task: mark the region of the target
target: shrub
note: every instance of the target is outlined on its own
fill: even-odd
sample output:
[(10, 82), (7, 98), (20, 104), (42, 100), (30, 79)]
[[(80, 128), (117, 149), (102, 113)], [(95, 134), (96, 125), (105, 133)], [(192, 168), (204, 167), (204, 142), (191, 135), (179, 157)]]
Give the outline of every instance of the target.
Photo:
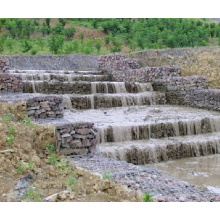
[(30, 55), (36, 55), (38, 51), (36, 48), (32, 48), (34, 49), (31, 49), (30, 53), (32, 54)]
[(48, 45), (49, 43), (49, 48), (52, 53), (57, 54), (61, 49), (62, 51), (62, 49), (64, 42), (64, 38), (66, 38), (62, 35), (55, 35), (53, 34), (49, 40)]
[(36, 42), (38, 46), (39, 46), (41, 50), (43, 50), (44, 44), (43, 38), (38, 36), (36, 39)]
[(68, 27), (70, 28), (66, 28), (64, 32), (66, 38), (69, 39), (73, 38), (74, 35), (76, 30), (75, 31), (75, 27)]
[(60, 18), (58, 19), (60, 24), (64, 27), (66, 23), (66, 22), (64, 18)]
[(109, 179), (110, 181), (111, 177), (110, 174), (111, 176), (111, 171), (109, 170), (107, 171), (105, 171), (102, 175), (103, 179)]
[(142, 198), (143, 202), (154, 202), (153, 198), (151, 197), (150, 193), (144, 193)]
[(95, 46), (98, 52), (98, 55), (101, 49), (101, 39), (100, 38), (96, 38), (95, 42)]
[(31, 42), (26, 39), (21, 42), (22, 52), (25, 53), (32, 49), (32, 45)]
[(62, 24), (61, 23), (57, 23), (52, 29), (52, 33), (56, 35), (63, 35), (64, 33), (64, 28)]
[(41, 192), (40, 190), (37, 190), (33, 188), (28, 188), (25, 195), (23, 196), (23, 200), (24, 199), (29, 202), (32, 201), (36, 202), (40, 202), (42, 201), (42, 197)]
[(50, 27), (50, 24), (51, 18), (45, 18), (45, 22), (48, 27)]
[(0, 52), (1, 54), (4, 50), (4, 42), (5, 42), (3, 38), (0, 38)]

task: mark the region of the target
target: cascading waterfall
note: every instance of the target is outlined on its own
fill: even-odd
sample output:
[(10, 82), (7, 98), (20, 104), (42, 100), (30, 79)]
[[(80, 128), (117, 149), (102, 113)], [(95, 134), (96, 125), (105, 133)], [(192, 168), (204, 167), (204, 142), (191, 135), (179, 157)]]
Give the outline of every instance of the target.
[(97, 82), (91, 82), (91, 92), (92, 94), (96, 94), (97, 93), (96, 88)]
[(63, 95), (62, 98), (63, 96), (63, 101), (64, 109), (72, 109), (72, 105), (71, 98), (69, 95)]

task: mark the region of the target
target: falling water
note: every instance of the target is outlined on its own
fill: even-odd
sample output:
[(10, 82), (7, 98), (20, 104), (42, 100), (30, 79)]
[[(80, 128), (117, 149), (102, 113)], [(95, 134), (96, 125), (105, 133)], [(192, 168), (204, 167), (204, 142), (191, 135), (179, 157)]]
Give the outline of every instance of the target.
[(91, 92), (92, 94), (96, 94), (97, 93), (96, 88), (97, 82), (91, 82)]
[(63, 103), (64, 109), (72, 109), (72, 105), (71, 98), (69, 95), (62, 95), (63, 99)]
[(36, 93), (35, 82), (36, 81), (31, 81), (33, 92), (34, 93)]

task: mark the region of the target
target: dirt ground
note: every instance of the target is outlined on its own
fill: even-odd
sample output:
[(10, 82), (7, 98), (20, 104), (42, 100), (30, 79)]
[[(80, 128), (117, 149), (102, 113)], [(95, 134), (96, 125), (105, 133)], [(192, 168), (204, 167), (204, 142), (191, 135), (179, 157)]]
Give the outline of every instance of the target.
[(71, 165), (66, 158), (53, 152), (53, 146), (55, 145), (54, 130), (53, 126), (44, 126), (30, 122), (26, 117), (25, 112), (26, 107), (25, 103), (20, 103), (13, 105), (0, 102), (0, 202), (31, 201), (49, 201), (53, 202), (58, 201), (71, 202), (101, 202), (140, 201), (140, 196), (135, 192), (116, 185), (109, 179), (103, 179), (102, 176), (98, 176), (89, 172)]

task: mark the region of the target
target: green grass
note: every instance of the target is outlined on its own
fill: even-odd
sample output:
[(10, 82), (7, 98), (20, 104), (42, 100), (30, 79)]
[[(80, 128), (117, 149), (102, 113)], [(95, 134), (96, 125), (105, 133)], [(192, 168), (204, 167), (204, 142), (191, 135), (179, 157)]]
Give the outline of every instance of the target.
[(41, 191), (33, 188), (28, 188), (25, 195), (24, 194), (23, 199), (27, 202), (33, 202), (31, 201), (36, 202), (42, 202), (42, 198)]
[(111, 171), (109, 170), (102, 173), (103, 180), (104, 179), (109, 179), (110, 181), (111, 177)]
[(72, 191), (75, 191), (76, 185), (76, 180), (77, 182), (76, 177), (76, 173), (74, 172), (72, 173), (71, 173), (65, 182), (64, 185), (70, 187)]
[(153, 198), (152, 197), (149, 192), (148, 193), (144, 193), (142, 199), (143, 202), (154, 202)]

